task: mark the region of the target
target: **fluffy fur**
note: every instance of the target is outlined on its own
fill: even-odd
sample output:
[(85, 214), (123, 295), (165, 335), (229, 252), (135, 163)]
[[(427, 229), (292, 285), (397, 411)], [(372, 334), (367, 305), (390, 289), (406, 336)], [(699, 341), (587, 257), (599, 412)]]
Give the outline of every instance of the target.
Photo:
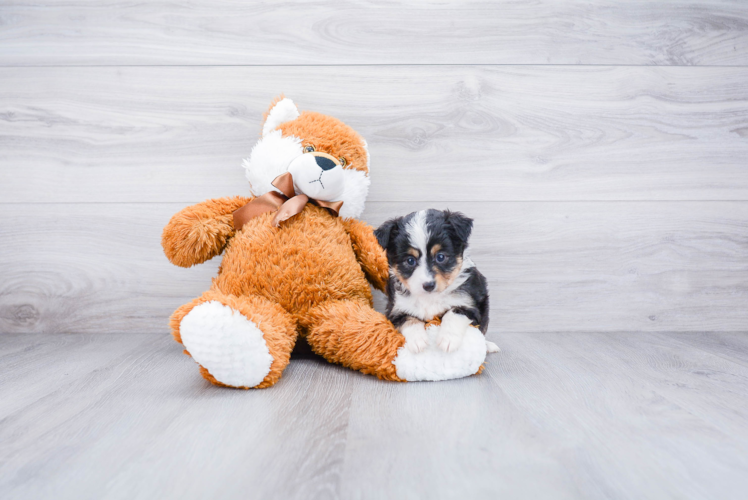
[(268, 374), (274, 359), (270, 353), (262, 332), (257, 325), (239, 312), (217, 301), (209, 301), (200, 304), (192, 309), (183, 319), (180, 324), (180, 333), (182, 342), (195, 360), (227, 384), (238, 386), (252, 387), (260, 384)]
[[(242, 384), (235, 384), (215, 378), (207, 368), (201, 365), (201, 375), (216, 385), (237, 387), (246, 389), (250, 387), (264, 388), (272, 385), (279, 380), (283, 371), (288, 364), (297, 338), (296, 326), (290, 315), (277, 304), (259, 297), (227, 295), (216, 289), (211, 289), (198, 298), (178, 308), (170, 317), (173, 338), (187, 347), (188, 341), (182, 339), (182, 322), (193, 309), (207, 302), (221, 304), (242, 315), (262, 332), (262, 337), (273, 360), (267, 373), (260, 383), (253, 386)], [(203, 335), (214, 339), (219, 336), (216, 332), (228, 329), (226, 322), (213, 326), (204, 324), (193, 333), (193, 338)], [(205, 341), (211, 349), (223, 349), (219, 341)], [(234, 353), (233, 357), (248, 357), (249, 353)], [(191, 355), (188, 348), (184, 353)], [(242, 368), (247, 371), (249, 367)]]
[(411, 381), (435, 381), (466, 377), (480, 372), (487, 352), (486, 343), (482, 334), (477, 328), (470, 327), (465, 334), (461, 347), (455, 352), (448, 353), (436, 347), (436, 341), (439, 335), (440, 327), (433, 325), (426, 328), (426, 346), (421, 352), (415, 353), (406, 346), (399, 349), (398, 356), (394, 362), (397, 368), (396, 373), (399, 378)]
[(262, 137), (266, 136), (276, 129), (283, 123), (295, 120), (300, 114), (296, 106), (291, 99), (285, 98), (282, 94), (272, 102), (269, 110), (264, 115), (264, 120), (262, 131)]
[[(280, 98), (266, 115), (262, 138), (254, 147), (249, 158), (245, 159), (243, 163), (253, 196), (259, 196), (273, 190), (278, 191), (270, 184), (277, 176), (287, 171), (290, 163), (304, 153), (304, 148), (310, 146), (317, 150), (345, 160), (345, 166), (343, 170), (343, 193), (339, 200), (344, 202), (340, 212), (341, 218), (359, 218), (363, 212), (370, 183), (368, 175), (369, 167), (369, 155), (366, 143), (360, 135), (351, 128), (335, 118), (314, 112), (304, 111), (299, 113), (291, 100), (287, 98)], [(295, 117), (287, 121), (280, 120)]]
[(387, 380), (437, 380), (479, 372), (486, 348), (478, 358), (467, 339), (462, 350), (455, 354), (434, 353), (415, 359), (403, 349), (407, 341), (385, 316), (373, 310), (370, 284), (383, 291), (389, 282), (388, 260), (371, 227), (355, 219), (362, 213), (369, 186), (369, 153), (365, 142), (355, 131), (337, 119), (317, 113), (298, 111), (290, 99), (276, 98), (265, 117), (261, 138), (244, 164), (252, 195), (256, 197), (275, 189), (270, 182), (294, 166), (310, 163), (302, 155), (313, 151), (330, 155), (343, 171), (343, 204), (339, 217), (311, 203), (278, 227), (272, 225), (275, 212), (267, 212), (246, 221), (239, 231), (234, 226), (232, 213), (253, 199), (240, 196), (210, 200), (186, 208), (174, 215), (163, 231), (162, 244), (166, 255), (173, 264), (188, 268), (223, 253), (220, 269), (209, 290), (176, 310), (170, 320), (173, 336), (199, 364), (201, 376), (215, 385), (248, 389), (270, 387), (280, 379), (298, 337), (304, 337), (314, 351), (332, 362)]
[(487, 329), (489, 305), (486, 280), (466, 255), (468, 241), (472, 228), (472, 220), (459, 213), (434, 210), (424, 210), (385, 222), (376, 232), (379, 243), (385, 248), (390, 266), (390, 275), (387, 287), (388, 302), (387, 316), (406, 338), (408, 347), (415, 353), (425, 350), (429, 344), (429, 335), (424, 324), (436, 318), (442, 318), (438, 334), (435, 339), (436, 345), (446, 352), (458, 351), (471, 325), (477, 327), (484, 335)]
[(315, 149), (345, 160), (344, 171), (351, 180), (346, 186), (342, 217), (335, 217), (323, 208), (310, 204), (278, 228), (270, 224), (275, 213), (266, 213), (249, 220), (239, 232), (234, 229), (232, 213), (252, 199), (241, 196), (211, 200), (186, 208), (175, 215), (164, 229), (162, 242), (166, 256), (176, 265), (189, 267), (223, 253), (222, 263), (209, 291), (175, 311), (171, 319), (173, 335), (199, 363), (202, 376), (216, 385), (244, 388), (265, 388), (277, 382), (289, 361), (291, 351), (299, 335), (304, 336), (314, 350), (330, 361), (388, 380), (401, 381), (393, 361), (406, 341), (383, 315), (373, 310), (370, 283), (383, 290), (387, 281), (388, 268), (385, 254), (375, 238), (371, 227), (350, 217), (362, 212), (368, 188), (368, 153), (363, 139), (352, 129), (334, 118), (308, 112), (294, 113), (289, 99), (279, 99), (267, 114), (262, 137), (245, 164), (252, 194), (257, 196), (274, 189), (269, 183), (311, 144)]

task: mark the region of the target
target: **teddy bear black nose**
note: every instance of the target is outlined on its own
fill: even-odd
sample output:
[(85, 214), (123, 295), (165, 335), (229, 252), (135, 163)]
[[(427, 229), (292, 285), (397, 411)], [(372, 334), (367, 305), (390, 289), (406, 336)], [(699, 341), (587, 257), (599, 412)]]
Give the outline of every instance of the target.
[(320, 156), (316, 156), (315, 159), (318, 166), (324, 171), (330, 170), (336, 166), (336, 163), (331, 160), (328, 158)]

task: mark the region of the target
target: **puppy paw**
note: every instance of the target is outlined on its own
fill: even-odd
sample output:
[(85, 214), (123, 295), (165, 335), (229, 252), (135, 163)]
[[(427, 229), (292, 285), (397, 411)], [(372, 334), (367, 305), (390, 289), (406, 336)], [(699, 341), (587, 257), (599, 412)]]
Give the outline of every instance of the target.
[(494, 343), (486, 340), (486, 349), (487, 353), (495, 353), (500, 352), (500, 348)]
[(423, 334), (419, 334), (412, 339), (408, 344), (411, 351), (415, 353), (419, 353), (425, 350), (428, 345), (428, 337), (425, 333)]
[(428, 335), (423, 323), (411, 323), (403, 327), (401, 332), (406, 340), (406, 345), (409, 350), (414, 353), (419, 353), (425, 350), (428, 345)]
[(457, 332), (445, 330), (442, 327), (442, 332), (438, 336), (436, 340), (437, 345), (442, 351), (447, 352), (453, 352), (459, 349), (463, 339), (463, 334)]
[(445, 352), (453, 352), (459, 349), (463, 338), (471, 322), (466, 316), (450, 311), (443, 316), (440, 327), (440, 331), (436, 339), (436, 343), (439, 348)]

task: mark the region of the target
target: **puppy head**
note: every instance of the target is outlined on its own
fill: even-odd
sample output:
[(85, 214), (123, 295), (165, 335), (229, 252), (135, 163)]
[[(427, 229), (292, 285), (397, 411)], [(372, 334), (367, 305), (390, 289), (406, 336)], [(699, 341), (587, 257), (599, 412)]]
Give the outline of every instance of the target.
[(386, 251), (391, 271), (412, 295), (444, 292), (453, 282), (462, 270), (463, 256), (472, 230), (473, 220), (458, 212), (442, 211), (430, 209), (412, 213), (406, 216), (389, 220), (374, 231), (379, 243)]

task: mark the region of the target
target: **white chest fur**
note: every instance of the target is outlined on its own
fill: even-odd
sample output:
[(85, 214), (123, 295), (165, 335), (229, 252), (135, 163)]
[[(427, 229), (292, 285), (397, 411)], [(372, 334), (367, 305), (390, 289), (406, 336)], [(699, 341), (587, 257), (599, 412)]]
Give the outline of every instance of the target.
[(406, 314), (424, 321), (429, 321), (455, 307), (467, 307), (472, 306), (472, 299), (468, 294), (452, 291), (451, 292), (445, 291), (444, 293), (436, 294), (435, 293), (418, 295), (397, 293), (393, 308), (393, 312)]

